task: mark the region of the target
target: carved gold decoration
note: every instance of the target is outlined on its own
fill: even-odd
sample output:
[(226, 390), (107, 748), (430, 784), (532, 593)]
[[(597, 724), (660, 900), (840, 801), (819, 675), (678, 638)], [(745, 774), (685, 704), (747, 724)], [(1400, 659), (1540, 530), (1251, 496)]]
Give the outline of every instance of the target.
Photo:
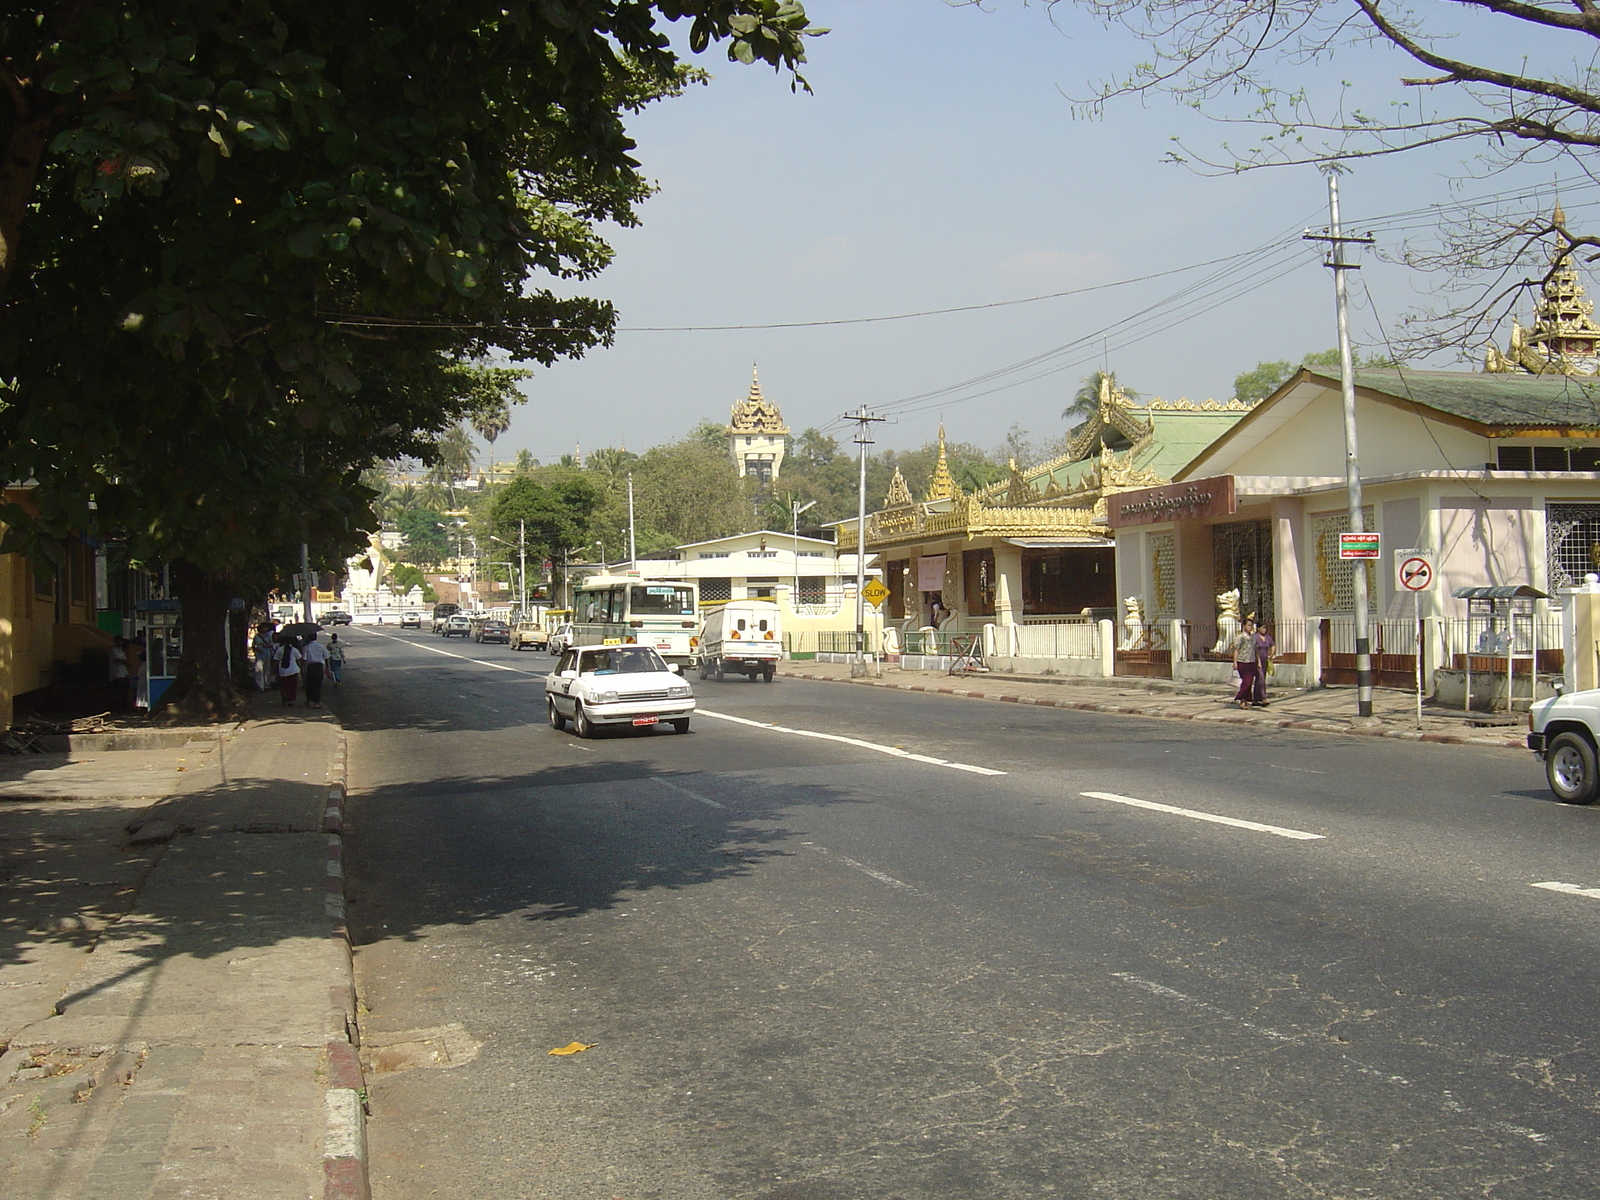
[[(1550, 259), (1550, 269), (1535, 308), (1534, 324), (1526, 329), (1514, 318), (1506, 352), (1491, 343), (1485, 349), (1484, 371), (1491, 373), (1514, 373), (1574, 375), (1593, 375), (1600, 371), (1600, 327), (1592, 319), (1594, 304), (1588, 301), (1571, 259), (1573, 244), (1558, 230)], [(1552, 224), (1565, 226), (1565, 213), (1558, 202), (1553, 211)]]
[(891, 508), (911, 505), (914, 501), (907, 483), (897, 466), (892, 480), (886, 500), (886, 506)]
[(946, 440), (944, 428), (941, 421), (939, 432), (937, 460), (929, 483), (928, 500), (933, 501), (963, 496), (963, 492), (955, 483), (950, 471), (946, 451)]
[(746, 399), (734, 406), (730, 423), (727, 428), (728, 434), (748, 434), (787, 435), (790, 431), (784, 424), (778, 408), (763, 398), (755, 367), (752, 368), (752, 382)]

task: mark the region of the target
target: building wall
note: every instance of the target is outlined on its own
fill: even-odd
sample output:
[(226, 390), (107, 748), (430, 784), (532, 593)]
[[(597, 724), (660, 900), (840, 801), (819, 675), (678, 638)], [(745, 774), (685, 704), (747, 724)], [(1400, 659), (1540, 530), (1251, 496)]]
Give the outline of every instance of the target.
[[(1394, 406), (1358, 397), (1356, 407), (1361, 472), (1367, 478), (1430, 470), (1478, 471), (1493, 455), (1489, 440), (1450, 423), (1430, 419)], [(1325, 392), (1259, 443), (1235, 456), (1225, 454), (1205, 472), (1292, 477), (1344, 477), (1345, 469), (1342, 409), (1337, 392)]]

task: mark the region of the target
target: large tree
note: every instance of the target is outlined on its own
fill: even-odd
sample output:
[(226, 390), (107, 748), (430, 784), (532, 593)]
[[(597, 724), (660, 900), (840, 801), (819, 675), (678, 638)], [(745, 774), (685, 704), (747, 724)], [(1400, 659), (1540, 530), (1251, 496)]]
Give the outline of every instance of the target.
[[(70, 529), (123, 532), (135, 558), (169, 560), (194, 628), (206, 628), (302, 539), (328, 557), (356, 545), (373, 520), (360, 471), (376, 459), (431, 457), (444, 430), (481, 410), (483, 378), (457, 364), (496, 356), (545, 365), (610, 341), (611, 306), (529, 285), (531, 275), (587, 279), (611, 259), (598, 223), (634, 224), (636, 204), (648, 193), (623, 125), (628, 113), (681, 87), (686, 75), (660, 25), (686, 19), (692, 49), (726, 38), (732, 58), (795, 68), (807, 26), (803, 8), (785, 0), (573, 0), (408, 7), (363, 0), (247, 0), (229, 7), (200, 0), (65, 0), (0, 20), (0, 473), (37, 481), (38, 516), (6, 509), (10, 541), (47, 560)], [(171, 694), (200, 711), (239, 711), (221, 656), (199, 637)]]

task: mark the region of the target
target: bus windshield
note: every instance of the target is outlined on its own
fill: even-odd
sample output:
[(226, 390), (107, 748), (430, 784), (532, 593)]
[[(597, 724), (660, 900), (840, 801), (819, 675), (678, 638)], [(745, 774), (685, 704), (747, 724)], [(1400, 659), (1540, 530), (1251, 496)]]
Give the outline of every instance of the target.
[(690, 617), (695, 615), (693, 588), (666, 585), (645, 585), (631, 587), (631, 613), (636, 616), (657, 616)]

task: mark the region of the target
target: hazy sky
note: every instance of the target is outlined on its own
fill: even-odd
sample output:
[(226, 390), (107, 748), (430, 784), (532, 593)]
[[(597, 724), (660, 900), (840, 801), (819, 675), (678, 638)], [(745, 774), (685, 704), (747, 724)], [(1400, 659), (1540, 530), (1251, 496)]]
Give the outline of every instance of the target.
[[(1208, 147), (1243, 136), (1162, 98), (1114, 103), (1101, 121), (1074, 120), (1070, 98), (1142, 53), (1127, 35), (1102, 31), (1073, 10), (993, 0), (989, 11), (932, 0), (807, 0), (814, 22), (833, 31), (809, 43), (811, 95), (793, 93), (770, 69), (732, 65), (715, 49), (702, 60), (713, 81), (634, 119), (637, 155), (662, 190), (642, 208), (642, 228), (614, 231), (616, 264), (581, 290), (616, 302), (623, 329), (614, 348), (538, 373), (495, 457), (525, 448), (546, 462), (573, 448), (624, 444), (635, 451), (680, 436), (702, 418), (724, 422), (758, 362), (763, 389), (793, 428), (838, 426), (838, 415), (861, 404), (896, 414), (876, 431), (880, 447), (912, 448), (930, 439), (942, 417), (951, 438), (995, 447), (1016, 422), (1041, 443), (1062, 433), (1060, 414), (1083, 376), (1103, 364), (1145, 396), (1227, 399), (1235, 376), (1263, 359), (1292, 359), (1336, 344), (1332, 286), (1318, 249), (1298, 236), (1327, 222), (1326, 181), (1310, 166), (1210, 178), (1161, 161), (1175, 133)], [(1569, 183), (1576, 170), (1545, 165), (1451, 187), (1470, 147), (1361, 164), (1340, 183), (1347, 231), (1373, 231), (1389, 253), (1433, 224), (1427, 206), (1531, 187), (1530, 208), (1547, 208), (1559, 173), (1567, 212), (1579, 224), (1595, 189)], [(1354, 286), (1356, 341), (1381, 350), (1384, 329), (1426, 301), (1435, 280), (1367, 256)], [(1284, 65), (1284, 81), (1353, 82), (1365, 101), (1381, 101), (1414, 66), (1372, 50), (1351, 53), (1319, 71)], [(781, 329), (657, 332), (648, 328), (845, 321), (988, 303), (1000, 307), (910, 319)], [(1019, 305), (1004, 302), (1087, 287), (1097, 291)]]

